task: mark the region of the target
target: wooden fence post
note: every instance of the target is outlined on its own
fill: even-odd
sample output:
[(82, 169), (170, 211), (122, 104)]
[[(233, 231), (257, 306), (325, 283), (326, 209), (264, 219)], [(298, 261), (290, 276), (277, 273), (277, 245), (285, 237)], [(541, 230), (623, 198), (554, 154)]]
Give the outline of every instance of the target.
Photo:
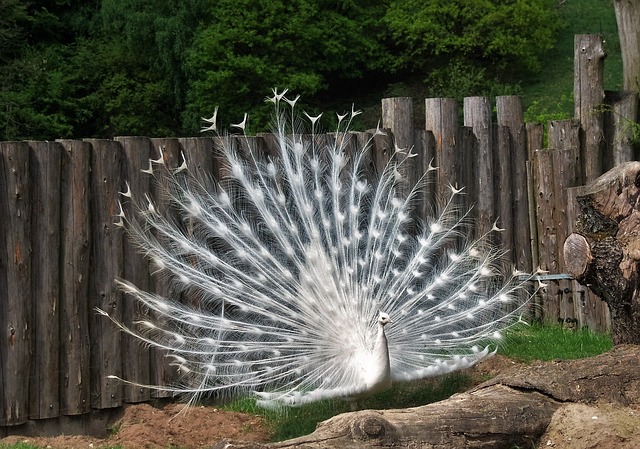
[[(175, 215), (176, 211), (172, 210), (165, 195), (161, 194), (163, 188), (161, 184), (168, 182), (169, 172), (182, 165), (182, 149), (177, 139), (159, 139), (151, 139), (154, 150), (153, 159), (163, 158), (165, 166), (156, 166), (154, 183), (150, 185), (151, 196), (159, 213), (168, 216)], [(151, 385), (168, 386), (177, 380), (177, 369), (170, 365), (171, 361), (167, 356), (166, 351), (155, 348), (151, 353)], [(171, 298), (176, 301), (181, 300), (171, 285), (171, 279), (160, 275), (151, 277), (151, 291), (161, 296)], [(151, 391), (151, 397), (156, 398), (172, 397), (173, 393), (161, 390)]]
[(539, 266), (539, 255), (538, 250), (539, 236), (537, 231), (535, 205), (536, 203), (536, 196), (534, 182), (534, 168), (533, 163), (535, 152), (543, 149), (544, 131), (544, 125), (536, 123), (527, 123), (525, 126), (527, 142), (527, 171), (528, 189), (529, 211), (529, 226), (531, 238), (532, 264), (532, 268), (535, 269)]
[[(414, 130), (414, 139), (415, 151), (418, 155), (416, 163), (420, 173), (424, 174), (428, 172), (431, 165), (435, 165), (435, 139), (432, 132), (424, 130)], [(432, 171), (427, 177), (425, 187), (419, 195), (417, 210), (417, 215), (423, 220), (433, 215), (436, 207), (436, 191), (434, 181), (436, 174)]]
[[(552, 273), (558, 273), (557, 234), (557, 224), (554, 218), (555, 195), (552, 150), (542, 149), (535, 152), (533, 163), (533, 170), (537, 192), (536, 211), (538, 235), (545, 236), (539, 240), (539, 266), (542, 270)], [(547, 286), (543, 303), (543, 316), (546, 323), (555, 323), (560, 314), (558, 296), (559, 290), (557, 284), (549, 282)]]
[[(568, 235), (568, 213), (567, 188), (581, 185), (580, 160), (580, 124), (575, 120), (564, 120), (549, 122), (548, 134), (549, 146), (552, 158), (553, 182), (553, 191), (552, 218), (556, 232), (556, 241), (557, 247), (554, 251), (554, 255), (557, 259), (556, 269), (558, 273), (566, 273), (566, 266), (563, 254), (564, 241)], [(574, 292), (572, 281), (566, 280), (556, 280), (559, 317), (556, 318), (567, 326), (575, 327), (575, 318), (581, 324), (580, 311), (575, 309), (580, 300), (576, 296), (577, 292)]]
[(30, 174), (31, 178), (32, 248), (32, 294), (34, 311), (32, 326), (34, 332), (31, 359), (31, 369), (29, 393), (30, 404), (29, 419), (53, 418), (59, 415), (59, 388), (60, 310), (59, 303), (61, 264), (60, 253), (61, 164), (63, 148), (58, 142), (29, 142), (31, 149)]
[(603, 76), (604, 60), (605, 54), (603, 48), (602, 35), (576, 35), (574, 42), (574, 118), (581, 123), (583, 135), (581, 139), (583, 143), (581, 155), (583, 170), (582, 176), (585, 183), (592, 181), (603, 173), (603, 166), (602, 159), (605, 143), (604, 139), (603, 118), (604, 87)]
[(65, 415), (78, 415), (90, 412), (90, 355), (89, 314), (95, 313), (90, 308), (88, 302), (91, 240), (90, 206), (91, 145), (87, 142), (68, 140), (59, 141), (64, 146), (61, 182), (61, 259), (62, 281), (60, 299), (60, 345), (61, 387), (60, 408)]
[(215, 156), (213, 139), (209, 137), (194, 137), (190, 138), (181, 138), (177, 140), (183, 149), (190, 175), (194, 177), (199, 182), (204, 186), (213, 189), (213, 185), (209, 185), (212, 179), (219, 179), (219, 161)]
[(495, 193), (494, 183), (493, 154), (494, 143), (493, 139), (492, 108), (491, 100), (487, 97), (465, 97), (463, 106), (464, 114), (464, 126), (471, 128), (476, 140), (476, 162), (475, 166), (476, 192), (476, 207), (478, 220), (477, 231), (479, 235), (484, 235), (490, 231), (496, 218), (494, 193)]
[(99, 308), (108, 312), (110, 316), (119, 321), (123, 319), (123, 294), (117, 287), (114, 280), (122, 277), (123, 257), (123, 236), (120, 228), (116, 227), (114, 223), (119, 212), (119, 192), (124, 192), (123, 167), (125, 160), (124, 151), (119, 143), (112, 140), (87, 139), (92, 146), (92, 170), (90, 183), (91, 197), (90, 205), (92, 225), (92, 244), (90, 262), (89, 302), (91, 349), (91, 402), (92, 408), (102, 409), (122, 406), (123, 387), (119, 381), (106, 377), (112, 375), (122, 377), (122, 366), (121, 333), (109, 320), (95, 312), (93, 308)]
[(493, 128), (494, 153), (493, 156), (494, 180), (494, 189), (493, 201), (495, 202), (497, 223), (500, 229), (504, 229), (498, 235), (499, 242), (504, 248), (508, 255), (506, 258), (510, 264), (515, 263), (515, 250), (513, 198), (513, 179), (510, 161), (512, 149), (509, 129), (505, 126), (495, 124)]
[(30, 151), (27, 142), (0, 142), (0, 216), (4, 222), (0, 229), (0, 305), (0, 370), (2, 391), (0, 395), (0, 426), (11, 426), (25, 423), (28, 418), (28, 396), (32, 334), (31, 257), (31, 225), (29, 155)]
[[(124, 177), (133, 197), (137, 201), (144, 201), (144, 195), (150, 193), (149, 180), (149, 175), (141, 171), (148, 168), (151, 155), (151, 143), (148, 137), (115, 137), (115, 141), (121, 144), (125, 154)], [(150, 371), (149, 347), (141, 345), (137, 338), (126, 334), (122, 334), (122, 342), (123, 360), (122, 375), (124, 379), (145, 385), (150, 383)], [(140, 290), (149, 291), (150, 279), (148, 258), (139, 251), (125, 235), (123, 251), (123, 278), (137, 286)], [(123, 324), (128, 327), (134, 329), (141, 316), (147, 314), (138, 301), (125, 295), (123, 299)], [(125, 383), (123, 401), (131, 403), (147, 401), (149, 397), (149, 390)], [(121, 195), (117, 198), (122, 204), (123, 210), (126, 216), (130, 217), (136, 213), (135, 208), (130, 199)]]
[[(413, 105), (411, 97), (382, 98), (382, 128), (389, 129), (393, 135), (395, 148), (406, 152), (413, 151)], [(418, 178), (422, 173), (417, 172), (418, 167), (415, 166), (415, 160), (408, 159), (398, 166), (398, 172), (402, 174), (403, 178), (403, 182), (400, 186), (402, 191), (399, 194), (408, 194), (408, 187), (414, 185)], [(404, 160), (403, 156), (396, 159), (399, 163)]]
[(636, 159), (636, 155), (634, 149), (634, 140), (637, 140), (640, 133), (638, 122), (638, 92), (605, 92), (605, 101), (608, 107), (604, 115), (604, 128), (607, 145), (607, 149), (603, 166), (604, 171), (609, 170), (615, 166)]
[(448, 186), (451, 185), (458, 188), (462, 187), (460, 176), (460, 162), (458, 158), (456, 145), (458, 136), (458, 103), (452, 98), (427, 98), (425, 102), (425, 129), (432, 132), (435, 138), (435, 164), (438, 168), (436, 187), (436, 192), (437, 203), (440, 204), (448, 199), (450, 192)]
[(497, 120), (499, 125), (505, 126), (509, 129), (512, 143), (512, 150), (510, 164), (512, 172), (513, 206), (513, 228), (515, 251), (515, 263), (518, 270), (529, 272), (533, 269), (531, 247), (531, 237), (529, 233), (529, 214), (528, 193), (526, 164), (527, 158), (527, 146), (522, 99), (517, 96), (500, 96), (496, 98)]

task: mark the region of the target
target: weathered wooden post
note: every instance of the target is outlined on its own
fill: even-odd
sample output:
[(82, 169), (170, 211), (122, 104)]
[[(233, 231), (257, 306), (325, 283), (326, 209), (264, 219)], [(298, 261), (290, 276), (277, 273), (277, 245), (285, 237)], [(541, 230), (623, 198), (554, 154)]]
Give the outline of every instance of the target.
[[(177, 139), (166, 139), (158, 138), (152, 140), (152, 158), (156, 160), (160, 159), (164, 160), (164, 165), (155, 167), (154, 181), (150, 186), (151, 196), (158, 211), (165, 216), (175, 215), (175, 210), (171, 210), (171, 206), (167, 198), (160, 193), (164, 191), (162, 185), (168, 182), (170, 172), (182, 164), (182, 149)], [(170, 385), (176, 380), (177, 370), (172, 366), (166, 352), (155, 347), (150, 353), (151, 371), (151, 385)], [(150, 283), (151, 291), (163, 297), (172, 297), (178, 300), (171, 284), (171, 279), (159, 275), (151, 276)], [(157, 398), (172, 397), (172, 392), (159, 390), (151, 391), (151, 398)], [(166, 237), (160, 236), (155, 237), (162, 241), (166, 241)], [(151, 270), (157, 270), (151, 262), (150, 266)]]
[(492, 106), (489, 97), (465, 97), (464, 102), (464, 126), (471, 128), (476, 140), (475, 166), (476, 190), (477, 195), (476, 202), (476, 207), (478, 219), (478, 226), (477, 231), (479, 235), (484, 235), (490, 231), (496, 218), (494, 194), (493, 151)]
[(576, 35), (574, 42), (574, 118), (581, 123), (583, 144), (581, 155), (582, 164), (584, 168), (583, 175), (584, 182), (590, 182), (599, 176), (603, 171), (602, 159), (605, 146), (603, 122), (604, 85), (603, 78), (604, 61), (605, 55), (603, 48), (602, 35)]
[(607, 105), (607, 109), (604, 115), (604, 126), (607, 145), (606, 157), (603, 163), (604, 170), (608, 170), (615, 166), (628, 161), (636, 160), (636, 156), (634, 148), (634, 136), (638, 134), (638, 92), (605, 92), (605, 101)]
[(525, 126), (527, 158), (526, 167), (528, 183), (529, 219), (529, 226), (531, 238), (532, 266), (539, 267), (538, 238), (535, 210), (536, 198), (534, 185), (533, 162), (535, 153), (543, 149), (544, 135), (544, 128), (542, 124), (536, 123), (526, 123)]
[(120, 228), (116, 227), (114, 222), (120, 212), (118, 203), (119, 193), (125, 191), (123, 175), (124, 152), (120, 144), (112, 140), (100, 139), (87, 139), (92, 146), (90, 193), (91, 197), (90, 205), (92, 229), (92, 238), (90, 262), (89, 299), (91, 347), (91, 407), (99, 409), (122, 406), (123, 389), (121, 382), (106, 377), (112, 375), (122, 377), (122, 365), (121, 334), (108, 319), (94, 312), (95, 307), (106, 311), (117, 320), (122, 321), (122, 293), (115, 284), (114, 280), (122, 277), (123, 257), (123, 236)]
[[(575, 120), (563, 120), (561, 121), (550, 121), (548, 129), (548, 141), (549, 151), (552, 161), (552, 168), (551, 177), (553, 193), (553, 202), (549, 211), (554, 224), (556, 243), (553, 253), (556, 260), (556, 273), (567, 273), (563, 256), (563, 244), (568, 235), (568, 205), (566, 192), (568, 187), (582, 185), (580, 169), (580, 124)], [(572, 288), (572, 280), (558, 280), (547, 286), (547, 293), (557, 301), (557, 321), (570, 325), (574, 325), (577, 318), (582, 325), (579, 310), (575, 310), (577, 292)]]
[(29, 419), (40, 419), (56, 417), (59, 413), (60, 331), (60, 254), (61, 228), (60, 224), (61, 190), (60, 176), (63, 147), (57, 142), (29, 142), (29, 143), (31, 150), (31, 160), (30, 169), (31, 179), (32, 239), (32, 297), (34, 298), (32, 328), (34, 330), (29, 393), (30, 404)]
[(64, 147), (61, 182), (61, 220), (62, 236), (60, 260), (62, 261), (62, 278), (60, 301), (60, 348), (61, 384), (60, 409), (67, 415), (79, 415), (90, 412), (90, 359), (89, 314), (95, 313), (90, 308), (88, 299), (90, 265), (91, 232), (89, 208), (90, 199), (91, 145), (86, 142), (61, 139), (60, 143)]
[(425, 129), (433, 133), (435, 140), (435, 163), (438, 167), (437, 180), (436, 184), (438, 191), (436, 196), (440, 202), (449, 197), (448, 185), (462, 187), (459, 182), (460, 163), (457, 157), (458, 119), (458, 104), (456, 100), (449, 98), (427, 98), (425, 102)]
[(614, 168), (588, 185), (578, 189), (577, 198), (581, 213), (577, 220), (576, 229), (566, 240), (564, 246), (564, 255), (568, 271), (583, 284), (588, 286), (608, 304), (611, 314), (612, 336), (615, 344), (640, 344), (640, 162), (628, 162)]
[(529, 210), (528, 197), (527, 174), (526, 168), (527, 154), (526, 138), (524, 120), (524, 114), (521, 97), (516, 96), (500, 96), (496, 98), (497, 116), (497, 121), (499, 125), (508, 127), (510, 133), (512, 152), (510, 162), (512, 173), (513, 205), (513, 223), (515, 259), (516, 269), (531, 272), (532, 268), (531, 237), (529, 231)]
[[(395, 147), (400, 150), (404, 151), (408, 154), (413, 148), (413, 105), (411, 97), (384, 98), (381, 103), (382, 113), (382, 128), (390, 129), (393, 135)], [(403, 175), (404, 181), (400, 186), (404, 191), (408, 186), (413, 185), (418, 178), (423, 174), (417, 172), (417, 167), (410, 161), (406, 161), (398, 166), (398, 172)], [(397, 160), (402, 161), (402, 157)]]
[(33, 303), (31, 292), (31, 223), (30, 196), (29, 147), (26, 142), (1, 142), (0, 147), (0, 215), (4, 223), (0, 227), (0, 303), (0, 375), (3, 389), (0, 393), (0, 426), (11, 426), (25, 423), (28, 418), (28, 397), (30, 357), (32, 338), (31, 318)]
[[(149, 168), (149, 161), (151, 154), (151, 141), (146, 137), (117, 137), (113, 139), (121, 144), (125, 154), (124, 177), (131, 192), (139, 200), (150, 192), (149, 181), (149, 175), (141, 171)], [(149, 348), (140, 344), (139, 340), (127, 334), (122, 334), (122, 346), (124, 363), (122, 373), (124, 379), (146, 385), (150, 384), (150, 363)], [(149, 291), (150, 279), (148, 258), (125, 236), (123, 250), (123, 278), (145, 291)], [(144, 313), (139, 302), (130, 297), (124, 296), (123, 301), (123, 324), (134, 329)], [(123, 401), (132, 403), (147, 401), (149, 397), (149, 390), (125, 383)], [(120, 195), (120, 199), (125, 215), (130, 218), (135, 212), (130, 199)]]

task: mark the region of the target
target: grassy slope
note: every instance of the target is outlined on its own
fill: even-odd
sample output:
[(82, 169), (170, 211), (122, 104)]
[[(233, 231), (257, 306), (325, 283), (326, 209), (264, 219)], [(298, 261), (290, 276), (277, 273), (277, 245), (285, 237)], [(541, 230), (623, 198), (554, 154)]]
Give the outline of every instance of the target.
[(612, 0), (565, 0), (559, 7), (566, 26), (559, 34), (556, 47), (548, 53), (547, 62), (543, 71), (530, 79), (522, 80), (523, 97), (527, 114), (527, 121), (569, 118), (573, 116), (573, 73), (574, 35), (579, 34), (601, 34), (605, 42), (604, 46), (607, 54), (604, 77), (606, 90), (619, 90), (622, 86), (622, 65), (617, 28)]

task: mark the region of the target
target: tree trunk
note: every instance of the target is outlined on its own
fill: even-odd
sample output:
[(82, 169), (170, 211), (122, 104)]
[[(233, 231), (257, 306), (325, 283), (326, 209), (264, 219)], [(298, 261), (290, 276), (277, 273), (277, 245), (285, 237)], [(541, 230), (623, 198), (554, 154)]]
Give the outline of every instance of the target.
[(628, 162), (614, 168), (587, 186), (580, 188), (576, 198), (581, 210), (577, 220), (575, 232), (566, 239), (564, 246), (564, 258), (567, 264), (567, 270), (581, 283), (588, 286), (607, 303), (611, 314), (613, 340), (615, 344), (627, 343), (640, 344), (640, 162)]
[[(547, 430), (556, 411), (575, 404), (591, 404), (606, 405), (616, 410), (640, 405), (640, 373), (637, 369), (640, 347), (626, 345), (617, 347), (609, 353), (588, 359), (565, 361), (541, 362), (536, 365), (526, 365), (498, 376), (468, 392), (455, 395), (445, 401), (405, 410), (369, 410), (342, 414), (319, 424), (317, 430), (310, 435), (274, 444), (240, 443), (226, 440), (218, 442), (213, 448), (255, 449), (276, 448), (334, 448), (419, 447), (435, 449), (475, 448), (490, 449), (521, 447), (534, 447)], [(588, 428), (594, 427), (590, 415), (582, 420)], [(600, 423), (599, 432), (606, 432), (606, 428)], [(633, 445), (639, 443), (637, 439), (627, 441)], [(577, 441), (571, 447), (584, 447)]]
[(618, 29), (623, 65), (623, 86), (625, 90), (640, 92), (640, 1), (636, 0), (614, 0), (616, 18)]

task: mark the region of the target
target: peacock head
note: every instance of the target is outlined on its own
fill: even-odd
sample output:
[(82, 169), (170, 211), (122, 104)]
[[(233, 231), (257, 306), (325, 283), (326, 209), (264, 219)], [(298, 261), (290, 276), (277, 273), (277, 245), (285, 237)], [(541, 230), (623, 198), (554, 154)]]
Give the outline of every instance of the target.
[(378, 319), (378, 323), (383, 326), (384, 326), (387, 324), (392, 323), (392, 321), (390, 317), (387, 313), (382, 312), (381, 311)]

